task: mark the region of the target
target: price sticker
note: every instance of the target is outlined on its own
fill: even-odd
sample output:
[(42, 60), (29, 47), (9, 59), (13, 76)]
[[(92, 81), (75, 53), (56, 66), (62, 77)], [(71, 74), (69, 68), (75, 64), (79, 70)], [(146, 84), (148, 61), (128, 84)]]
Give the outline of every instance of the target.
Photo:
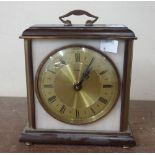
[(116, 53), (115, 54), (118, 52), (118, 41), (116, 40), (101, 40), (100, 47), (100, 49), (104, 52)]

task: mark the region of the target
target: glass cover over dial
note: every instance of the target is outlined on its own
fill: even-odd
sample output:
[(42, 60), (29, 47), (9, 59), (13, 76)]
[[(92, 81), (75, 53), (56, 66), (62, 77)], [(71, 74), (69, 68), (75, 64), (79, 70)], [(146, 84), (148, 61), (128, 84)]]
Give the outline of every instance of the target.
[(56, 50), (52, 52), (43, 60), (38, 69), (36, 76), (36, 93), (39, 100), (41, 104), (47, 112), (55, 118), (61, 121), (72, 124), (82, 124), (89, 123), (95, 121), (104, 116), (110, 111), (115, 104), (118, 98), (119, 94), (119, 88), (120, 82), (118, 73), (116, 68), (111, 60), (107, 56), (103, 54), (98, 50), (88, 46), (80, 45), (72, 45)]

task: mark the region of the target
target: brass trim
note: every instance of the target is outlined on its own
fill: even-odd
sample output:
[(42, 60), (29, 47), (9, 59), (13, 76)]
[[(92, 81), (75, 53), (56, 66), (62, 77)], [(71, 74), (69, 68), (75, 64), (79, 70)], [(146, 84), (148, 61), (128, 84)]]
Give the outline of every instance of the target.
[(123, 74), (122, 91), (122, 97), (121, 112), (121, 116), (120, 131), (124, 131), (127, 130), (128, 126), (128, 118), (129, 108), (130, 96), (130, 92), (131, 76), (132, 61), (133, 51), (133, 42), (131, 39), (130, 41), (126, 41), (125, 44), (124, 62)]
[(27, 92), (27, 100), (28, 116), (28, 124), (29, 128), (35, 128), (35, 111), (34, 94), (34, 89), (33, 85), (34, 87), (33, 80), (33, 70), (32, 53), (32, 46), (31, 48), (32, 43), (31, 40), (24, 40), (25, 56), (25, 62), (26, 72), (26, 76)]
[(89, 17), (95, 18), (92, 20), (87, 20), (85, 24), (85, 26), (93, 26), (93, 25), (98, 19), (98, 17), (94, 15), (93, 15), (90, 13), (84, 10), (74, 10), (72, 11), (71, 11), (66, 14), (59, 17), (60, 21), (62, 21), (64, 24), (64, 26), (72, 26), (72, 22), (70, 20), (66, 20), (62, 19), (70, 16), (73, 15), (79, 16), (84, 15), (85, 15)]

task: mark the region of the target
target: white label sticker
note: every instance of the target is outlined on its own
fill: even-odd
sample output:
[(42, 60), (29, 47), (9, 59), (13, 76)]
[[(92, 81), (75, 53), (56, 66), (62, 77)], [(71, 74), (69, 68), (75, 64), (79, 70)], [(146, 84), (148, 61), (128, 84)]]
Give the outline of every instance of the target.
[(117, 53), (118, 45), (118, 41), (116, 40), (101, 40), (100, 47), (101, 50), (105, 52)]

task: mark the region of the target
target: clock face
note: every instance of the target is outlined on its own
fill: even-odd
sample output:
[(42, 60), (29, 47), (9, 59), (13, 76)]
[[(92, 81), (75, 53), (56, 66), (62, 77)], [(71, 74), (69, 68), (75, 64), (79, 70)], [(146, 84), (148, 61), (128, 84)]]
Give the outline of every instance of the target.
[(52, 52), (43, 60), (38, 69), (36, 76), (35, 86), (37, 96), (41, 104), (48, 113), (55, 118), (61, 121), (72, 124), (81, 124), (90, 123), (97, 120), (102, 117), (106, 115), (113, 107), (118, 99), (119, 93), (120, 82), (119, 77), (117, 70), (112, 61), (98, 50), (88, 46), (82, 45), (73, 45), (71, 46), (67, 46), (56, 50)]

